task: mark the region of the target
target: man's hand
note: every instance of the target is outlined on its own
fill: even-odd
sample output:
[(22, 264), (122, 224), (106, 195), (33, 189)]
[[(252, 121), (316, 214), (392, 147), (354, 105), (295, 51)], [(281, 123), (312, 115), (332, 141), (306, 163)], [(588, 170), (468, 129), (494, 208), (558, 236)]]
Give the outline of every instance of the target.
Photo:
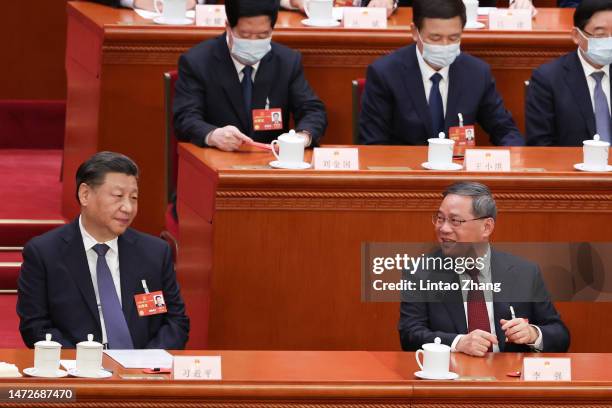
[[(159, 11), (163, 11), (163, 5), (162, 1), (158, 0), (134, 0), (134, 8), (142, 9), (146, 10), (155, 11), (155, 6), (154, 2), (157, 1), (157, 4)], [(193, 9), (196, 4), (196, 0), (187, 0), (187, 9)]]
[(479, 329), (473, 331), (468, 334), (461, 337), (456, 346), (456, 350), (469, 355), (481, 357), (485, 355), (491, 346), (498, 343), (497, 337), (488, 332)]
[(394, 0), (371, 0), (368, 5), (368, 7), (382, 7), (386, 8), (387, 13), (387, 17), (388, 17), (393, 13), (394, 7)]
[(235, 127), (231, 125), (215, 129), (210, 135), (207, 142), (209, 146), (212, 146), (224, 151), (234, 151), (240, 148), (241, 144), (252, 142), (252, 139), (241, 132)]
[(304, 5), (305, 0), (290, 0), (290, 5), (295, 8), (299, 9), (301, 12), (305, 12)]
[(533, 344), (537, 340), (539, 333), (532, 325), (530, 325), (526, 319), (518, 318), (510, 320), (501, 319), (500, 322), (501, 328), (504, 332), (508, 342), (519, 344)]
[(533, 5), (532, 1), (530, 0), (516, 0), (512, 1), (512, 0), (510, 2), (510, 8), (517, 9), (530, 9), (532, 14), (532, 17), (536, 15), (537, 14), (537, 10)]

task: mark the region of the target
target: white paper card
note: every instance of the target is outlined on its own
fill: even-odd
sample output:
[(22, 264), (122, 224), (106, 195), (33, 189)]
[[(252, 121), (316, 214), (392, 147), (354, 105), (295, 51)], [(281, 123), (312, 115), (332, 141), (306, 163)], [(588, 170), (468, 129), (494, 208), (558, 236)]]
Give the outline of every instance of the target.
[[(160, 14), (154, 11), (150, 11), (137, 8), (133, 10), (141, 17), (145, 19), (151, 20), (155, 18), (160, 16)], [(194, 18), (195, 16), (195, 11), (193, 10), (189, 10), (187, 11), (186, 12), (186, 18)]]
[(523, 379), (526, 381), (571, 381), (571, 358), (524, 358), (523, 363)]
[(346, 28), (380, 29), (387, 28), (387, 19), (386, 8), (372, 7), (345, 7), (343, 14), (343, 26)]
[(465, 163), (466, 171), (483, 172), (507, 172), (511, 171), (510, 154), (510, 150), (477, 149), (465, 149)]
[(489, 30), (532, 30), (532, 13), (530, 9), (497, 9), (489, 11)]
[(160, 349), (141, 349), (139, 350), (104, 350), (104, 353), (126, 368), (171, 368), (173, 359), (171, 354), (164, 350)]
[(313, 154), (314, 170), (321, 170), (352, 171), (359, 171), (359, 154), (357, 148), (315, 148)]
[(178, 380), (222, 380), (221, 367), (221, 356), (174, 356), (173, 379)]
[(197, 5), (195, 10), (196, 18), (196, 26), (213, 27), (225, 27), (226, 20), (225, 7), (222, 5)]

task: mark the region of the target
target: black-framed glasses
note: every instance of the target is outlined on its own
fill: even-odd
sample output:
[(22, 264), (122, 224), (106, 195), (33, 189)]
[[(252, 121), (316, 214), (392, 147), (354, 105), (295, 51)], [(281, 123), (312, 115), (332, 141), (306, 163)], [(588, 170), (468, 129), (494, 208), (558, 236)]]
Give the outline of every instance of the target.
[(491, 218), (489, 215), (471, 219), (464, 219), (457, 217), (452, 217), (448, 218), (443, 216), (439, 214), (432, 214), (432, 223), (436, 226), (442, 226), (447, 221), (454, 227), (460, 227), (465, 223), (470, 221), (486, 219), (487, 218)]

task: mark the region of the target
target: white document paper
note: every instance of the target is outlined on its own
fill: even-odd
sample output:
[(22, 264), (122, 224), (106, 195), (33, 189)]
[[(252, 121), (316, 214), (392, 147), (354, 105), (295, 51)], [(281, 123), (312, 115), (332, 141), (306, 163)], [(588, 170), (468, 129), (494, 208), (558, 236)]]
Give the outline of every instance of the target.
[[(160, 16), (160, 14), (154, 11), (152, 11), (141, 9), (134, 9), (135, 12), (141, 17), (145, 19), (151, 20), (155, 18)], [(186, 12), (186, 17), (189, 18), (195, 18), (195, 12), (194, 10), (190, 10)]]
[(173, 362), (173, 356), (166, 351), (161, 349), (147, 349), (145, 350), (105, 350), (104, 353), (126, 368), (172, 368)]

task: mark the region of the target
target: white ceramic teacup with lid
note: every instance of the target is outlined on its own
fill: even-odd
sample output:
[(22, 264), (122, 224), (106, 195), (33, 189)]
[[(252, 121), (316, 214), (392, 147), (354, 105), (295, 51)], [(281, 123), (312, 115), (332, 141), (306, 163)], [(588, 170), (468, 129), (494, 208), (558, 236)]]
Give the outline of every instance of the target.
[(428, 139), (429, 146), (428, 151), (428, 164), (436, 166), (444, 166), (448, 165), (452, 163), (453, 152), (455, 141), (451, 139), (446, 138), (444, 133), (440, 131), (438, 138), (432, 138)]
[[(272, 152), (280, 163), (302, 163), (304, 160), (304, 149), (305, 151), (304, 139), (298, 135), (293, 129), (288, 132), (279, 136), (278, 139), (271, 142)], [(278, 145), (279, 153), (276, 153), (275, 145)]]
[(103, 346), (100, 342), (93, 341), (93, 335), (88, 333), (87, 341), (79, 342), (76, 346), (76, 370), (80, 376), (87, 376), (96, 377), (102, 368)]
[[(437, 336), (433, 343), (424, 344), (421, 349), (417, 350), (415, 357), (418, 364), (422, 371), (428, 375), (433, 376), (442, 376), (449, 373), (451, 348), (447, 345), (441, 343), (441, 339)], [(421, 363), (419, 356), (423, 355), (423, 362)]]
[(47, 333), (44, 340), (39, 341), (34, 344), (35, 351), (34, 354), (34, 367), (38, 376), (44, 376), (51, 377), (56, 376), (59, 369), (60, 364), (61, 344), (51, 340), (53, 335)]
[(608, 164), (610, 142), (600, 141), (600, 137), (597, 133), (592, 139), (584, 140), (583, 143), (583, 163), (585, 170), (596, 171), (606, 171)]

